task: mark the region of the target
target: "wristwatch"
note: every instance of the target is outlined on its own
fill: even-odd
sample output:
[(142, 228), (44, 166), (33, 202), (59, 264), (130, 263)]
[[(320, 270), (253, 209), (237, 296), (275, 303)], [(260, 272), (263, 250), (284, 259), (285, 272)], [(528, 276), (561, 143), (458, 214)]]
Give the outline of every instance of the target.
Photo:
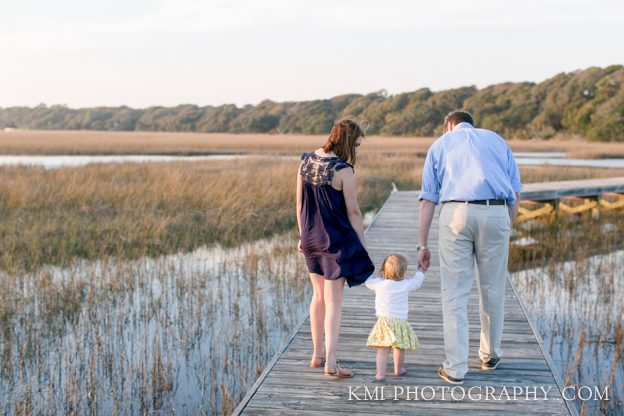
[(428, 250), (428, 247), (425, 245), (417, 245), (417, 251), (419, 252), (423, 250)]

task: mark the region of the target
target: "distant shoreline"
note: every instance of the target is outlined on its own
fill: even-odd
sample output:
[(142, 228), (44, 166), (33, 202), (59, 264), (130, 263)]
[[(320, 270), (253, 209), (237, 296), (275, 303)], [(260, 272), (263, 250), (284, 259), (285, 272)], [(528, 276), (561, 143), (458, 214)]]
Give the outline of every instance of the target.
[(135, 109), (124, 106), (71, 109), (63, 105), (0, 108), (0, 129), (83, 130), (112, 131), (150, 131), (219, 133), (327, 134), (336, 120), (348, 115), (370, 123), (368, 134), (387, 136), (434, 136), (440, 134), (443, 117), (450, 111), (460, 108), (472, 112), (478, 126), (491, 129), (507, 137), (522, 139), (549, 139), (560, 135), (581, 136), (590, 141), (624, 141), (624, 127), (619, 110), (624, 103), (624, 65), (614, 65), (603, 68), (593, 67), (584, 70), (558, 74), (540, 83), (526, 82), (495, 84), (481, 89), (471, 86), (433, 92), (427, 88), (390, 96), (383, 90), (364, 95), (348, 94), (326, 99), (297, 102), (275, 102), (266, 100), (256, 105), (237, 106), (232, 104), (217, 106), (200, 106), (188, 104), (171, 107), (156, 106), (143, 109)]

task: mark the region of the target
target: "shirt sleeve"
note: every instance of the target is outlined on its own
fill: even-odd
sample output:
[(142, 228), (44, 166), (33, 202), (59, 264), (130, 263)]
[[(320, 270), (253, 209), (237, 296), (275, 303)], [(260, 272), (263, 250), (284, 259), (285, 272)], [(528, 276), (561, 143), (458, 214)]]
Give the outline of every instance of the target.
[(513, 205), (517, 203), (515, 193), (522, 191), (522, 185), (520, 179), (520, 173), (511, 148), (508, 147), (508, 166), (507, 171), (514, 193), (507, 201), (508, 204)]
[(406, 280), (408, 285), (408, 291), (411, 291), (419, 289), (422, 285), (425, 276), (424, 275), (421, 271), (417, 271), (414, 276), (413, 278), (409, 279)]
[(421, 192), (419, 196), (419, 200), (425, 199), (437, 205), (439, 201), (440, 184), (437, 176), (435, 159), (434, 155), (433, 148), (429, 148), (423, 169), (422, 178)]
[(370, 289), (371, 290), (375, 290), (379, 283), (383, 281), (381, 278), (371, 277), (369, 277), (364, 283), (366, 287)]

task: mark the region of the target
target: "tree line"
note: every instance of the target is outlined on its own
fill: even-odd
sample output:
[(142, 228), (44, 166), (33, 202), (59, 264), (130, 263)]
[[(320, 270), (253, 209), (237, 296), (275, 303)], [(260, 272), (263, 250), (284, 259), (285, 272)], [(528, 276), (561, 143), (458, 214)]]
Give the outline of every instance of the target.
[(434, 92), (427, 88), (390, 96), (383, 90), (364, 95), (352, 94), (319, 100), (280, 103), (266, 100), (256, 105), (237, 106), (230, 104), (215, 106), (180, 105), (175, 107), (151, 107), (144, 109), (135, 109), (124, 106), (72, 109), (62, 105), (0, 108), (0, 127), (11, 128), (58, 130), (173, 131), (237, 133), (276, 133), (327, 134), (335, 120), (348, 114), (370, 122), (368, 134), (400, 136), (433, 136), (441, 133), (442, 119), (450, 110), (463, 109), (472, 113), (478, 126), (494, 130), (509, 138), (550, 138), (559, 133), (581, 136), (593, 141), (624, 141), (624, 65), (615, 65), (604, 68), (594, 67), (569, 73), (561, 73), (540, 83), (525, 82), (496, 84), (481, 89), (471, 86)]

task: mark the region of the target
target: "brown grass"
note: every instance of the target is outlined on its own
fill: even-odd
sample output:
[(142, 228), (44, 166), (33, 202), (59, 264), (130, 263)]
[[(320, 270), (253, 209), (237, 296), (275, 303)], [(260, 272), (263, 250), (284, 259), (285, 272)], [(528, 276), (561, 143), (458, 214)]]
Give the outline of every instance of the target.
[[(0, 168), (0, 259), (0, 268), (5, 270), (34, 269), (46, 263), (66, 265), (76, 258), (96, 259), (105, 257), (134, 258), (191, 250), (199, 246), (220, 243), (230, 246), (288, 231), (295, 227), (294, 204), (294, 177), (299, 162), (296, 156), (291, 160), (272, 158), (269, 154), (286, 153), (294, 156), (323, 144), (324, 136), (215, 135), (184, 133), (33, 132), (20, 132), (0, 133), (3, 152), (19, 149), (33, 153), (244, 153), (264, 153), (262, 157), (222, 161), (133, 164), (97, 164), (78, 167), (47, 170), (37, 167), (4, 166)], [(393, 182), (401, 190), (419, 189), (424, 158), (432, 138), (384, 138), (372, 137), (364, 143), (356, 166), (359, 201), (363, 212), (378, 210), (391, 192)], [(543, 166), (521, 168), (523, 183), (624, 175), (624, 170)]]
[[(297, 154), (323, 144), (327, 136), (247, 134), (146, 132), (69, 131), (53, 131), (19, 130), (11, 132), (0, 132), (0, 154), (78, 155), (95, 154), (99, 155), (122, 154), (166, 154), (185, 155), (239, 153)], [(624, 143), (591, 143), (575, 138), (562, 138), (558, 140), (543, 141), (539, 140), (509, 140), (510, 145), (514, 151), (527, 151), (544, 152), (549, 151), (568, 152), (572, 158), (587, 158), (624, 157)], [(368, 148), (382, 153), (386, 151), (395, 152), (400, 149), (407, 150), (423, 157), (435, 138), (431, 137), (384, 137), (372, 136), (365, 141)]]

